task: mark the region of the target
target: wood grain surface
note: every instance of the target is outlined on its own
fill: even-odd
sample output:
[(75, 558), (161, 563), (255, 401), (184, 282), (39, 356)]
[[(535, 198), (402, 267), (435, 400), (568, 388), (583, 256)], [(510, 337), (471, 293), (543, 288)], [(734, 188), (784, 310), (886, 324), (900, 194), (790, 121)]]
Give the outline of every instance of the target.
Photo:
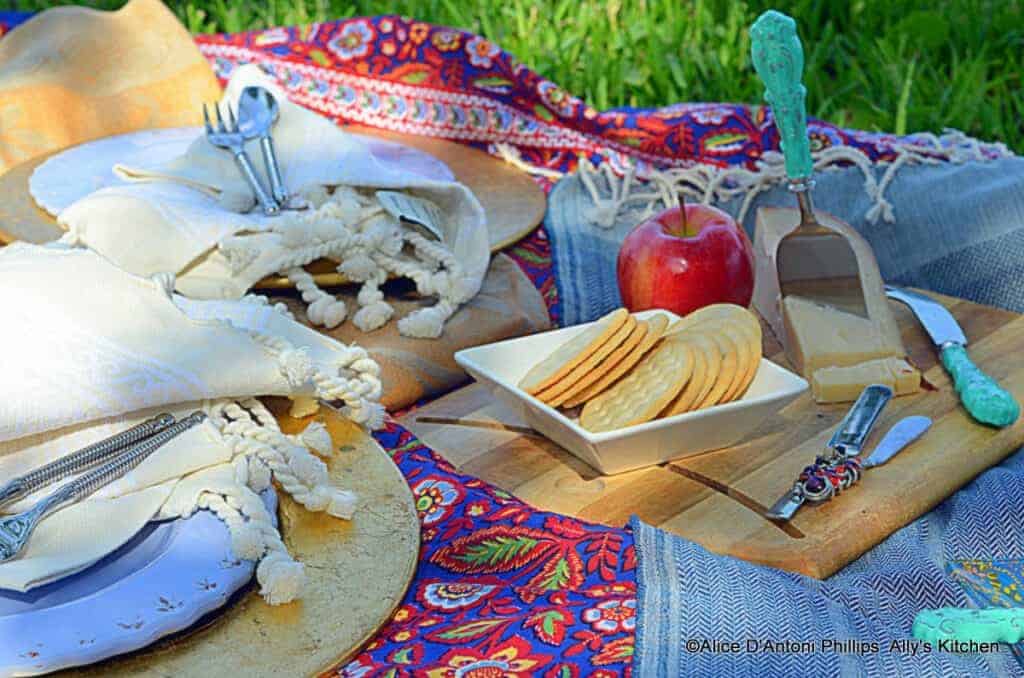
[[(301, 600), (281, 606), (268, 606), (252, 587), (222, 610), (201, 621), (197, 626), (137, 652), (67, 672), (60, 675), (113, 677), (224, 676), (268, 677), (318, 675), (349, 659), (388, 620), (402, 599), (417, 567), (419, 550), (419, 520), (408, 484), (389, 456), (367, 433), (333, 410), (325, 409), (316, 417), (327, 426), (337, 454), (328, 463), (331, 477), (342, 487), (359, 492), (360, 503), (353, 521), (344, 521), (322, 513), (311, 513), (280, 492), (279, 516), (282, 535), (292, 555), (306, 566), (307, 584)], [(287, 400), (271, 399), (267, 402), (286, 433), (299, 433), (311, 419), (296, 420), (287, 415)]]
[[(822, 449), (850, 404), (817, 405), (807, 392), (737, 446), (606, 478), (555, 444), (533, 432), (476, 383), (406, 415), (400, 422), (462, 471), (489, 481), (539, 508), (561, 512), (613, 526), (623, 526), (632, 515), (701, 544), (715, 552), (824, 579), (931, 508), (1024, 443), (1024, 421), (999, 431), (976, 423), (965, 413), (923, 328), (903, 305), (891, 302), (910, 360), (921, 369), (928, 384), (922, 393), (894, 399), (884, 411), (868, 443), (869, 450), (896, 421), (911, 414), (930, 416), (934, 426), (923, 438), (882, 467), (866, 471), (861, 483), (826, 504), (803, 507), (789, 524), (776, 524), (761, 514), (791, 487), (797, 475)], [(953, 312), (971, 342), (969, 350), (976, 362), (1019, 398), (1024, 397), (1024, 364), (1016, 358), (1024, 351), (1024, 316), (934, 294)], [(788, 368), (784, 353), (770, 332), (765, 332), (764, 356)]]

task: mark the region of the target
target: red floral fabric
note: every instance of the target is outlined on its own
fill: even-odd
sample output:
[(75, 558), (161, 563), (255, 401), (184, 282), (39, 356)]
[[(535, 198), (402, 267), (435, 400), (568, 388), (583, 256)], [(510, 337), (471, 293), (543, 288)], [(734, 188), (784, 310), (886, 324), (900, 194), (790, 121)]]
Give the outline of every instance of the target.
[(419, 571), (392, 619), (358, 656), (337, 671), (342, 676), (507, 677), (549, 676), (558, 678), (629, 675), (633, 653), (636, 622), (635, 553), (631, 533), (535, 509), (482, 481), (462, 474), (393, 422), (374, 436), (391, 454), (410, 484), (423, 529)]

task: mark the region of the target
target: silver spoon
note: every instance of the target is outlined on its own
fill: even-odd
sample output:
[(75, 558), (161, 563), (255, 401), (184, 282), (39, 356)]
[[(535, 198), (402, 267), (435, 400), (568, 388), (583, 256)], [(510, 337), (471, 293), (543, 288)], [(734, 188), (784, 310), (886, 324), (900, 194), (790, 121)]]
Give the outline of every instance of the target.
[(282, 178), (270, 130), (279, 117), (279, 106), (274, 97), (268, 90), (257, 86), (250, 86), (243, 89), (238, 104), (239, 128), (246, 139), (259, 139), (263, 157), (269, 176), (272, 196), (283, 209), (288, 204), (288, 194)]

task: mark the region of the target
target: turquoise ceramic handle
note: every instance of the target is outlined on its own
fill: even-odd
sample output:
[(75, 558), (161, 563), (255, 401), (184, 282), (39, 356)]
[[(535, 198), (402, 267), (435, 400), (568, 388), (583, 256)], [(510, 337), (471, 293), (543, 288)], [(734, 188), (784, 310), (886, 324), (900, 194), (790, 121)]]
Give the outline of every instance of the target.
[(1012, 395), (998, 385), (994, 380), (979, 369), (970, 359), (964, 346), (957, 344), (949, 344), (941, 351), (941, 360), (953, 379), (956, 390), (965, 408), (977, 421), (997, 427), (1005, 427), (1015, 422), (1019, 415), (1021, 409)]
[(936, 646), (943, 640), (955, 640), (965, 643), (972, 641), (979, 643), (1003, 643), (1014, 644), (1024, 639), (1024, 609), (1016, 608), (997, 608), (975, 609), (944, 608), (935, 610), (923, 610), (917, 614), (912, 629), (913, 637)]
[(811, 176), (813, 167), (806, 125), (806, 89), (801, 83), (804, 61), (802, 46), (796, 32), (796, 24), (792, 18), (773, 10), (769, 10), (760, 16), (750, 30), (752, 45), (752, 58), (755, 69), (766, 85), (765, 99), (771, 106), (779, 133), (787, 174), (792, 179), (805, 179)]

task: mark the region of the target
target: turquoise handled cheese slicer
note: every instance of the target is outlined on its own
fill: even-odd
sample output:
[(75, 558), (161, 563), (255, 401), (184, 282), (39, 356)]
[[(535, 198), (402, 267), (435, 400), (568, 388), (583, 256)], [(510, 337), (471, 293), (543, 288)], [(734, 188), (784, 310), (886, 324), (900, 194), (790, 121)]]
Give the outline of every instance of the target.
[(884, 285), (873, 251), (867, 242), (853, 227), (830, 215), (815, 211), (812, 199), (813, 167), (805, 108), (806, 90), (801, 81), (804, 64), (803, 50), (792, 18), (776, 11), (766, 11), (750, 29), (753, 65), (766, 86), (765, 98), (770, 105), (780, 139), (789, 189), (797, 198), (798, 209), (761, 207), (758, 211), (754, 245), (758, 264), (754, 295), (754, 305), (784, 345), (790, 361), (798, 371), (805, 372), (798, 351), (794, 350), (784, 314), (784, 298), (796, 297), (861, 318), (866, 332), (876, 327), (894, 329), (895, 320), (884, 293)]

